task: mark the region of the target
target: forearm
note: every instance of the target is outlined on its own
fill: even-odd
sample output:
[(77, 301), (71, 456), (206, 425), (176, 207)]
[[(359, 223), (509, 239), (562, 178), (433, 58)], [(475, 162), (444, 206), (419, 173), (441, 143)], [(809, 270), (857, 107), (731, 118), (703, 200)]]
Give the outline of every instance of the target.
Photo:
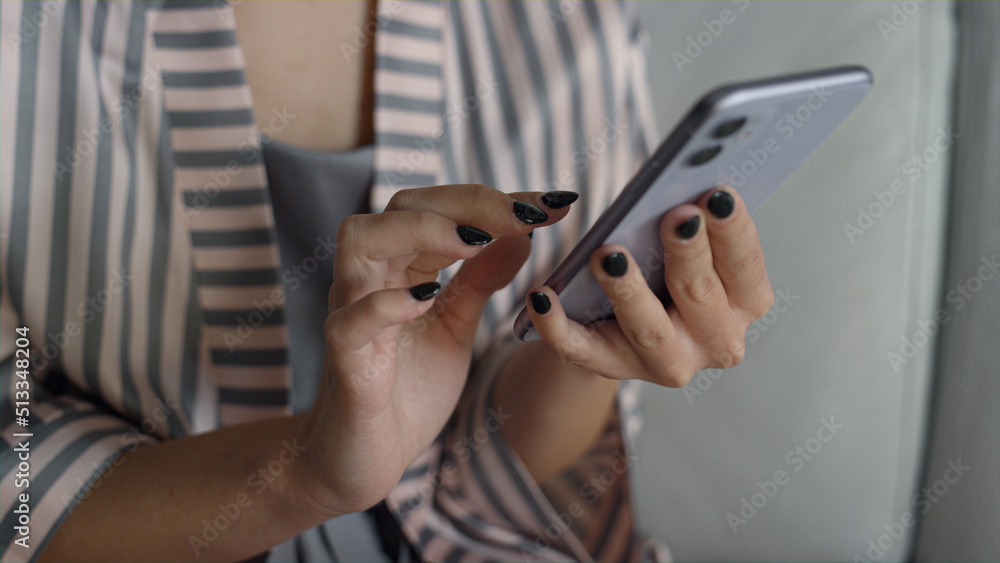
[(601, 376), (563, 360), (544, 342), (533, 342), (519, 346), (498, 375), (493, 394), (493, 406), (502, 408), (512, 416), (501, 426), (504, 437), (522, 460), (536, 482), (542, 482), (566, 468), (588, 450), (601, 434), (615, 401), (618, 382)]
[(40, 557), (41, 561), (98, 560), (236, 561), (250, 558), (334, 516), (313, 502), (305, 480), (300, 417), (285, 417), (236, 426), (199, 435), (142, 446), (126, 454), (66, 519)]

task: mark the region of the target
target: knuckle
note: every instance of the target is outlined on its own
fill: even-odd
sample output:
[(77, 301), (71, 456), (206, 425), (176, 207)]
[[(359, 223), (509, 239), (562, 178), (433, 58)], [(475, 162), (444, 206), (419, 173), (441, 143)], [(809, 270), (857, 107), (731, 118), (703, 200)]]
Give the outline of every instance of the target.
[(468, 200), (474, 205), (483, 205), (488, 202), (497, 200), (497, 195), (501, 193), (492, 187), (481, 184), (470, 184), (467, 194)]
[(590, 361), (592, 354), (590, 348), (581, 342), (562, 342), (555, 347), (557, 353), (564, 361), (575, 364), (584, 364)]
[(357, 253), (362, 238), (361, 233), (363, 226), (368, 219), (362, 215), (350, 215), (343, 220), (340, 224), (337, 231), (336, 240), (338, 247), (336, 256), (349, 256)]
[(749, 290), (749, 295), (740, 299), (739, 306), (746, 314), (748, 324), (764, 316), (773, 308), (775, 300), (775, 296), (769, 282), (765, 279), (762, 283), (757, 284), (752, 290)]
[(774, 305), (774, 295), (768, 283), (768, 286), (760, 291), (757, 305), (754, 311), (754, 320), (761, 318), (771, 310)]
[(334, 279), (341, 283), (343, 289), (353, 292), (364, 280), (365, 273), (371, 263), (363, 257), (364, 249), (360, 243), (352, 243), (341, 246), (335, 256), (334, 271)]
[(406, 209), (412, 197), (413, 188), (398, 190), (390, 199), (385, 209), (388, 211)]
[(409, 224), (404, 230), (404, 235), (415, 241), (422, 241), (426, 242), (438, 236), (444, 236), (448, 228), (454, 229), (454, 223), (450, 220), (433, 212), (424, 210), (416, 210), (411, 212)]
[(736, 254), (728, 259), (728, 266), (730, 270), (738, 275), (758, 276), (760, 271), (764, 270), (765, 264), (764, 255), (762, 249), (758, 247), (746, 252)]
[(663, 347), (667, 339), (666, 333), (662, 328), (656, 327), (644, 328), (631, 331), (631, 340), (641, 349), (647, 351), (657, 350)]
[(679, 280), (675, 282), (676, 290), (677, 294), (687, 301), (695, 305), (707, 305), (713, 300), (717, 288), (717, 284), (713, 276), (706, 273), (689, 278)]
[(473, 184), (469, 184), (470, 188), (471, 195), (473, 199), (477, 199), (483, 197), (491, 197), (497, 190), (491, 187), (481, 184), (475, 183)]
[(336, 349), (343, 340), (344, 336), (344, 328), (337, 310), (328, 315), (324, 324), (324, 331), (326, 343), (331, 349)]
[(349, 243), (353, 238), (362, 220), (360, 215), (349, 215), (339, 225), (337, 233), (337, 241), (345, 244)]
[(743, 338), (731, 338), (722, 342), (711, 354), (713, 359), (717, 366), (723, 369), (727, 369), (735, 366), (742, 362), (745, 357), (745, 343)]
[(671, 366), (661, 372), (657, 378), (656, 382), (661, 385), (671, 388), (680, 388), (686, 386), (692, 378), (695, 372), (690, 369), (686, 369), (680, 366)]
[(415, 210), (410, 212), (410, 216), (412, 221), (413, 227), (415, 231), (420, 232), (432, 228), (435, 222), (434, 213), (423, 210)]
[(582, 347), (573, 347), (568, 349), (563, 355), (564, 359), (568, 362), (575, 364), (585, 364), (590, 361), (591, 355), (587, 349)]

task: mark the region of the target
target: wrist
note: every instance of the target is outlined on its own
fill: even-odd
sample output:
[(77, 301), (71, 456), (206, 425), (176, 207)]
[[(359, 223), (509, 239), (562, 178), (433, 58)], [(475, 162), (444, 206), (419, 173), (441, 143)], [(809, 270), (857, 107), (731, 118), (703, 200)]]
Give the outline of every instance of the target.
[[(311, 410), (304, 413), (288, 417), (289, 426), (288, 437), (276, 446), (278, 450), (277, 461), (283, 464), (281, 494), (285, 505), (284, 509), (318, 523), (346, 514), (353, 511), (341, 507), (331, 485), (323, 475), (317, 441), (311, 438), (315, 435)], [(267, 462), (269, 472), (277, 467), (273, 458)], [(292, 462), (284, 465), (289, 458)]]
[[(383, 499), (399, 481), (404, 467), (391, 460), (383, 460), (384, 465), (374, 466), (367, 460), (363, 445), (375, 441), (373, 437), (360, 437), (344, 430), (350, 424), (342, 419), (332, 426), (322, 418), (327, 415), (318, 404), (307, 412), (294, 416), (294, 435), (298, 436), (301, 449), (301, 459), (288, 474), (288, 497), (297, 509), (319, 516), (323, 521), (347, 514), (367, 510)], [(398, 465), (398, 473), (392, 470)]]
[(511, 415), (501, 429), (501, 433), (537, 482), (541, 483), (570, 465), (592, 445), (605, 427), (608, 416), (614, 405), (618, 382), (564, 360), (544, 342), (533, 342), (519, 346), (510, 356), (499, 372), (493, 390), (493, 408), (501, 407)]

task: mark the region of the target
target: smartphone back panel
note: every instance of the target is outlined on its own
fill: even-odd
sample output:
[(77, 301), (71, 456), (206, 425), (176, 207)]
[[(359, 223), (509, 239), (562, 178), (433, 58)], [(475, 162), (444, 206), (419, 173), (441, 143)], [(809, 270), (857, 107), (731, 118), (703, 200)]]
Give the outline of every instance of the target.
[[(864, 98), (873, 83), (869, 72), (861, 67), (844, 67), (722, 87), (705, 96), (664, 141), (545, 284), (557, 291), (568, 317), (586, 325), (614, 316), (611, 304), (587, 266), (590, 254), (605, 243), (624, 244), (641, 268), (648, 284), (667, 306), (670, 302), (664, 283), (663, 248), (659, 236), (659, 221), (665, 212), (682, 203), (695, 201), (700, 194), (719, 185), (730, 185), (738, 191), (752, 214)], [(538, 340), (526, 310), (522, 310), (514, 325), (516, 335), (523, 340)]]

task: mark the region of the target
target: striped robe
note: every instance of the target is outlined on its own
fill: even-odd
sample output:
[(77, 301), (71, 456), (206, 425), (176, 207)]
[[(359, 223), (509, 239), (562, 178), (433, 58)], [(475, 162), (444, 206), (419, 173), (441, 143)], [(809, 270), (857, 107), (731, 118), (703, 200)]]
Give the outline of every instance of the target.
[[(125, 453), (150, 440), (162, 440), (289, 412), (290, 375), (281, 270), (259, 138), (254, 118), (231, 6), (223, 1), (82, 2), (0, 2), (0, 329), (0, 516), (2, 560), (22, 561), (34, 558), (63, 520)], [(540, 488), (497, 432), (486, 432), (490, 383), (510, 340), (511, 322), (528, 287), (541, 281), (615, 196), (648, 152), (653, 126), (639, 27), (628, 5), (618, 2), (412, 2), (386, 0), (378, 4), (375, 81), (375, 178), (370, 209), (380, 211), (398, 188), (477, 181), (504, 191), (568, 189), (583, 194), (568, 218), (534, 236), (532, 257), (511, 285), (491, 299), (477, 336), (476, 368), (457, 414), (436, 443), (416, 461), (387, 500), (408, 540), (424, 560), (578, 560), (665, 559), (664, 545), (635, 539), (629, 510), (626, 444), (639, 428), (635, 388), (623, 383), (617, 413), (600, 444), (567, 473)], [(31, 548), (15, 544), (18, 433), (31, 432)], [(28, 327), (32, 351), (30, 409), (26, 428), (14, 416), (19, 381), (14, 342), (17, 327)], [(276, 110), (274, 123), (293, 118)]]

